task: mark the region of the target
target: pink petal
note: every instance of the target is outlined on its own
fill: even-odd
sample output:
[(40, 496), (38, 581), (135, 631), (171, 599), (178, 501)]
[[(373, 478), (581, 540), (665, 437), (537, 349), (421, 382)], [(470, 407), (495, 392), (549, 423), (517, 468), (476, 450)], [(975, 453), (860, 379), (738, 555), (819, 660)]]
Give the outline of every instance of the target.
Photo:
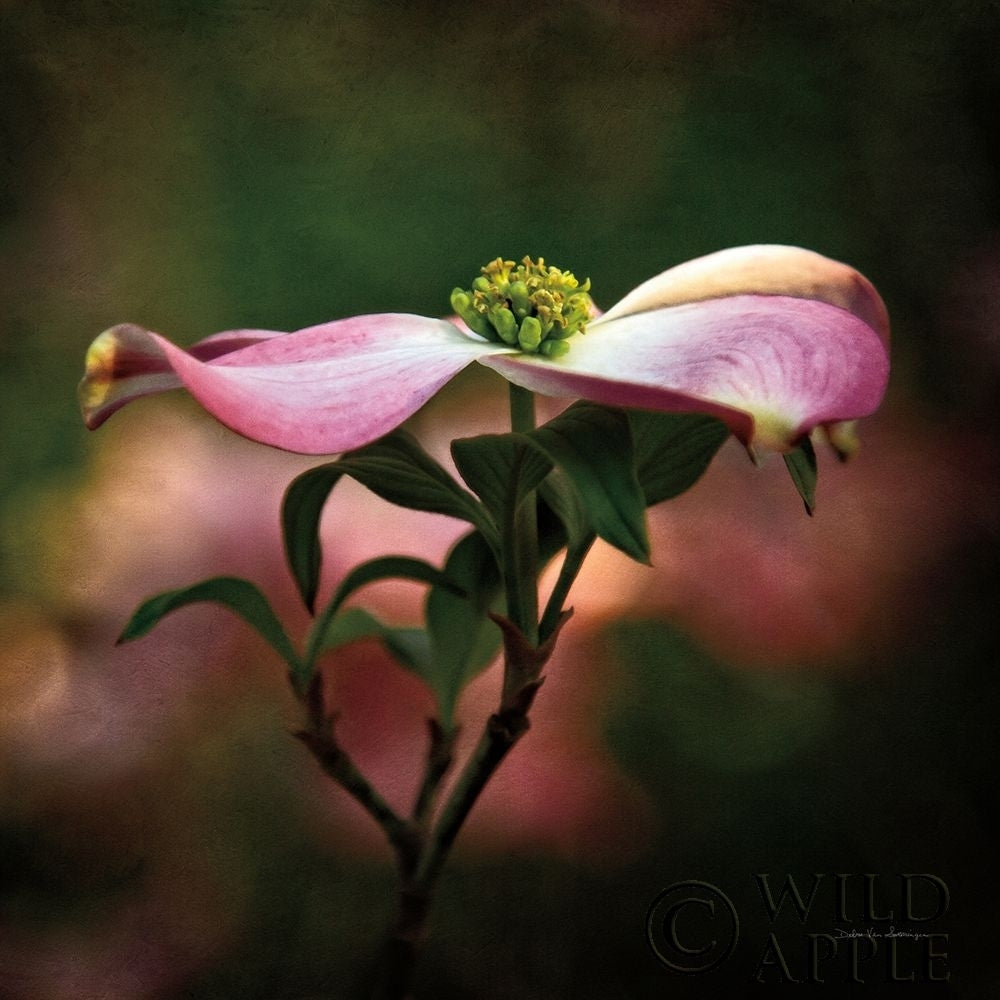
[(465, 336), (447, 321), (402, 314), (381, 314), (345, 319), (283, 335), (262, 331), (249, 331), (250, 346), (228, 351), (242, 332), (216, 336), (196, 346), (202, 355), (222, 348), (224, 353), (207, 363), (156, 334), (134, 326), (119, 326), (101, 335), (88, 353), (87, 375), (81, 385), (81, 399), (88, 425), (94, 428), (128, 400), (183, 384), (208, 412), (242, 436), (286, 450), (310, 454), (336, 453), (366, 444), (399, 425), (467, 364), (497, 347)]
[(187, 352), (202, 361), (212, 360), (260, 342), (277, 337), (288, 336), (285, 332), (262, 330), (234, 330), (214, 334), (188, 347)]
[(876, 330), (853, 313), (823, 301), (772, 295), (736, 295), (631, 313), (614, 308), (574, 339), (568, 355), (554, 361), (525, 355), (484, 357), (479, 360), (517, 384), (546, 395), (586, 398), (609, 405), (677, 412), (703, 412), (720, 417), (746, 445), (786, 450), (813, 428), (868, 415), (879, 405), (888, 378), (888, 356)]
[(777, 245), (755, 245), (725, 249), (678, 265), (645, 282), (629, 293), (604, 315), (605, 320), (674, 305), (742, 294), (774, 295), (822, 301), (852, 313), (872, 327), (887, 345), (889, 340), (889, 319), (884, 303), (871, 283), (850, 266), (802, 248)]
[(477, 359), (516, 383), (546, 395), (587, 398), (607, 404), (672, 411), (697, 411), (719, 416), (745, 444), (785, 449), (819, 426), (842, 453), (854, 446), (850, 422), (873, 411), (882, 397), (888, 373), (888, 321), (885, 307), (872, 285), (854, 269), (798, 247), (754, 246), (728, 249), (678, 266), (644, 283), (590, 325), (588, 335), (574, 337), (569, 356), (556, 360), (520, 354), (457, 330), (454, 322), (397, 314), (357, 317), (282, 335), (269, 331), (233, 331), (213, 336), (185, 351), (142, 328), (124, 325), (105, 332), (91, 347), (80, 392), (86, 423), (93, 429), (129, 400), (184, 384), (213, 416), (245, 436), (283, 449), (314, 454), (333, 453), (365, 444), (403, 422), (468, 362)]
[[(145, 329), (131, 324), (121, 324), (104, 332), (95, 339), (87, 353), (84, 377), (80, 384), (78, 393), (86, 426), (92, 430), (100, 426), (115, 412), (131, 400), (182, 386), (162, 350)], [(190, 347), (187, 352), (201, 360), (210, 360), (266, 339), (284, 335), (274, 331), (254, 330), (237, 330), (215, 334)]]

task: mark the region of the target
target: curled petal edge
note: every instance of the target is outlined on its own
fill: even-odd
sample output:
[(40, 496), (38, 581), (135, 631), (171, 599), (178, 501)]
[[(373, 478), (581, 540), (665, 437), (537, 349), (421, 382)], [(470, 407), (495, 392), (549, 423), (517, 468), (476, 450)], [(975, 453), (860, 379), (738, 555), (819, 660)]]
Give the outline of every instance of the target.
[(646, 281), (628, 293), (592, 325), (634, 314), (666, 307), (745, 294), (784, 296), (824, 302), (852, 313), (873, 329), (885, 345), (889, 345), (890, 333), (888, 313), (884, 303), (872, 283), (853, 267), (809, 250), (793, 246), (761, 244), (724, 249), (677, 265)]
[[(86, 352), (85, 374), (78, 387), (78, 396), (85, 424), (88, 429), (97, 429), (116, 411), (132, 400), (182, 387), (183, 383), (173, 370), (163, 349), (147, 330), (134, 324), (120, 324), (101, 333)], [(276, 331), (256, 330), (235, 330), (212, 335), (189, 348), (188, 352), (198, 360), (209, 361), (267, 339), (284, 335)]]

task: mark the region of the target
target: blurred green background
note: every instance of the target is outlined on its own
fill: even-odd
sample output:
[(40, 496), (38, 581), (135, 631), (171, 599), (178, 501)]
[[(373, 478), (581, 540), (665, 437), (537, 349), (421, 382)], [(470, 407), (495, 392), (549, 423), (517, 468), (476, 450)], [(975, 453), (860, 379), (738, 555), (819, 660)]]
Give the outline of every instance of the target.
[[(572, 705), (581, 759), (599, 758), (643, 804), (630, 820), (609, 800), (546, 841), (516, 812), (507, 819), (516, 848), (475, 830), (443, 883), (421, 997), (630, 998), (747, 994), (770, 930), (753, 874), (878, 873), (885, 911), (906, 872), (933, 872), (951, 888), (951, 908), (932, 928), (949, 936), (950, 996), (988, 997), (999, 982), (992, 914), (995, 831), (985, 821), (996, 769), (996, 395), (1000, 362), (1000, 9), (996, 3), (869, 0), (586, 2), (508, 7), (435, 2), (0, 2), (0, 996), (14, 1000), (358, 997), (390, 906), (391, 869), (373, 830), (338, 838), (339, 808), (288, 735), (296, 719), (275, 667), (230, 621), (198, 611), (147, 640), (142, 652), (111, 651), (117, 628), (143, 595), (233, 566), (277, 581), (276, 497), (299, 465), (233, 439), (180, 400), (138, 404), (92, 437), (82, 429), (73, 395), (87, 344), (102, 328), (130, 319), (184, 342), (239, 326), (288, 329), (366, 311), (445, 312), (448, 292), (492, 257), (534, 254), (591, 279), (603, 305), (667, 266), (724, 246), (766, 241), (803, 245), (854, 264), (878, 285), (894, 319), (893, 382), (884, 411), (861, 430), (866, 447), (849, 471), (822, 464), (818, 517), (807, 522), (777, 464), (755, 472), (735, 450), (687, 497), (656, 512), (659, 536), (677, 548), (642, 580), (620, 566), (622, 603), (582, 621), (576, 646), (591, 696)], [(645, 941), (646, 909), (663, 886), (694, 877), (728, 888), (744, 923), (733, 958), (707, 977), (683, 977), (660, 966)], [(497, 387), (471, 375), (420, 426), (459, 420), (454, 407)], [(882, 959), (870, 963), (870, 995), (929, 989), (915, 963), (917, 983), (892, 984)], [(422, 696), (374, 664), (370, 688), (409, 698), (418, 721)], [(801, 927), (782, 928), (794, 974), (805, 974)], [(824, 996), (848, 992), (843, 956), (830, 963)], [(830, 901), (805, 929), (832, 934)]]

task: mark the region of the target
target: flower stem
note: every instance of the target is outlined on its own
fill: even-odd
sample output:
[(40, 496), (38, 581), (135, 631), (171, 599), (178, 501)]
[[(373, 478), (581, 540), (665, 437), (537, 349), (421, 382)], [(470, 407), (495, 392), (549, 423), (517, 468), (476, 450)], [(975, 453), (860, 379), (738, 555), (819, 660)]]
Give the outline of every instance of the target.
[(371, 1000), (408, 1000), (415, 968), (423, 942), (426, 938), (431, 895), (414, 888), (405, 882), (400, 889), (397, 914), (386, 941), (382, 962), (378, 971), (379, 978), (375, 985)]
[(511, 427), (514, 432), (527, 432), (532, 430), (536, 427), (535, 416), (535, 397), (531, 391), (509, 382), (509, 400), (511, 416)]
[[(480, 795), (508, 753), (530, 727), (528, 714), (543, 678), (541, 674), (567, 617), (561, 608), (593, 540), (585, 539), (568, 551), (540, 625), (538, 594), (538, 531), (536, 501), (534, 491), (517, 502), (512, 494), (501, 528), (501, 566), (507, 603), (506, 616), (492, 615), (502, 633), (504, 646), (503, 679), (497, 710), (487, 718), (481, 737), (443, 803), (438, 807), (439, 792), (452, 762), (456, 732), (432, 721), (423, 777), (409, 818), (397, 814), (365, 779), (333, 738), (332, 721), (324, 714), (319, 673), (303, 697), (311, 725), (299, 735), (317, 758), (324, 770), (366, 808), (384, 831), (396, 854), (399, 874), (397, 912), (387, 935), (373, 1000), (408, 1000), (420, 949), (427, 936), (430, 911), (438, 880), (453, 844)], [(529, 391), (510, 385), (511, 428), (514, 432), (527, 433), (535, 428), (535, 399)]]
[[(503, 528), (504, 577), (509, 618), (532, 643), (538, 643), (538, 602), (537, 589), (538, 535), (535, 496), (533, 492), (523, 498), (519, 504), (510, 503), (509, 522)], [(532, 392), (510, 383), (509, 396), (512, 430), (516, 432), (529, 432), (535, 428), (535, 400)]]

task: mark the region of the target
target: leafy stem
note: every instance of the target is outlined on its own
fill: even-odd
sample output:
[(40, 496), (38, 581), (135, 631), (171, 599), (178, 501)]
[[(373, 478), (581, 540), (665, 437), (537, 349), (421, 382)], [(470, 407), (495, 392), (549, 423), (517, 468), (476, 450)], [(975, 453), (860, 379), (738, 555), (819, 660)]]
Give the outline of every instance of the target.
[[(724, 426), (711, 418), (638, 413), (578, 403), (537, 429), (532, 393), (510, 386), (511, 433), (456, 439), (450, 452), (471, 493), (406, 434), (396, 432), (338, 460), (298, 476), (286, 493), (282, 516), (287, 555), (300, 596), (315, 620), (301, 652), (294, 646), (264, 593), (250, 581), (221, 576), (149, 598), (135, 612), (119, 641), (141, 638), (165, 615), (205, 600), (222, 605), (251, 624), (287, 666), (294, 692), (305, 708), (306, 723), (297, 735), (327, 775), (360, 804), (384, 832), (398, 859), (398, 910), (388, 936), (376, 998), (402, 1000), (408, 996), (439, 876), (462, 826), (498, 767), (529, 728), (529, 713), (542, 682), (542, 671), (570, 614), (564, 610), (569, 593), (597, 537), (642, 563), (650, 560), (645, 508), (684, 492), (696, 482), (728, 434)], [(437, 701), (438, 718), (431, 720), (423, 772), (409, 814), (394, 808), (367, 779), (335, 736), (335, 716), (326, 714), (319, 660), (323, 653), (359, 639), (377, 639), (403, 667), (427, 682)], [(411, 556), (393, 555), (369, 559), (346, 574), (324, 607), (315, 610), (321, 567), (320, 514), (330, 492), (344, 474), (356, 479), (384, 498), (408, 508), (457, 517), (472, 523), (472, 530), (454, 545), (441, 569)], [(500, 640), (503, 646), (502, 686), (496, 707), (450, 790), (445, 784), (455, 757), (454, 706), (466, 684), (493, 660)], [(424, 628), (393, 625), (347, 602), (359, 589), (391, 578), (428, 585)], [(816, 463), (806, 440), (789, 460), (789, 471), (806, 504), (812, 505)], [(559, 573), (539, 617), (539, 566), (566, 546)], [(496, 613), (502, 595), (505, 614)]]

